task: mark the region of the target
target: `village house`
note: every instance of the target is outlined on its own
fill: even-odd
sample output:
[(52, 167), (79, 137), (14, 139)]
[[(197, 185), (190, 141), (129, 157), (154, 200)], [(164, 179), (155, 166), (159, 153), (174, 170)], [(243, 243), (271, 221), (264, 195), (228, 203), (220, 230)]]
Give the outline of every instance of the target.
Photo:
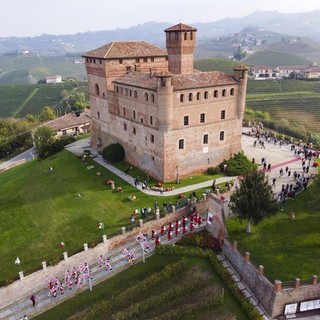
[(273, 67), (263, 65), (259, 65), (251, 68), (251, 72), (253, 73), (254, 80), (259, 80), (276, 79), (277, 77), (277, 76), (276, 72)]
[(241, 150), (242, 121), (244, 112), (248, 70), (246, 66), (240, 65), (234, 69), (234, 74), (230, 75), (220, 72), (201, 72), (193, 69), (193, 57), (196, 41), (196, 29), (181, 23), (165, 30), (166, 38), (166, 51), (143, 41), (133, 41), (113, 42), (84, 54), (89, 87), (89, 94), (92, 116), (92, 147), (103, 148), (113, 143), (119, 143), (125, 148), (125, 160), (162, 181), (171, 181), (187, 175), (204, 171), (209, 167), (213, 167)]
[(62, 78), (61, 75), (57, 75), (53, 76), (47, 76), (45, 79), (46, 83), (60, 83), (62, 82)]
[(304, 71), (307, 67), (308, 66), (302, 65), (291, 65), (287, 66), (277, 66), (274, 70), (278, 75), (279, 73), (279, 78), (288, 78), (292, 76), (294, 74), (299, 74)]
[(92, 122), (91, 117), (91, 110), (86, 110), (83, 112), (72, 112), (45, 123), (45, 125), (49, 127), (55, 131), (57, 138), (65, 136), (76, 136), (80, 134), (85, 134), (91, 130), (91, 126)]

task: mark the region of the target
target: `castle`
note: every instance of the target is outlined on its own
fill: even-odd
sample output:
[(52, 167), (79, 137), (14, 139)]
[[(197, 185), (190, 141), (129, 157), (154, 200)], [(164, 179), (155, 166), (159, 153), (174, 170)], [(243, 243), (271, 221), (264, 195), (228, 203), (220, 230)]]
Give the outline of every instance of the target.
[(180, 23), (165, 30), (167, 51), (142, 41), (115, 41), (84, 54), (89, 86), (89, 94), (92, 118), (92, 145), (97, 148), (103, 148), (113, 143), (119, 143), (124, 147), (126, 161), (162, 181), (172, 181), (184, 176), (204, 171), (209, 167), (213, 167), (241, 150), (242, 122), (245, 104), (248, 68), (242, 65), (235, 68), (233, 76), (220, 72), (201, 72), (193, 69), (193, 57), (196, 41), (196, 29)]

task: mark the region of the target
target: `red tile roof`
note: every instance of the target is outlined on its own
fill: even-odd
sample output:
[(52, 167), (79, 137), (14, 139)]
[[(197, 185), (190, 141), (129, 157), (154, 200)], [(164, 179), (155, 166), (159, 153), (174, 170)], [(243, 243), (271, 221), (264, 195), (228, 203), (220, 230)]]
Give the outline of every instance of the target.
[(222, 72), (214, 71), (212, 72), (203, 72), (187, 74), (174, 75), (172, 82), (174, 90), (190, 89), (195, 88), (203, 88), (217, 86), (226, 85), (239, 84), (233, 77)]
[(45, 123), (44, 125), (49, 127), (56, 131), (86, 124), (92, 121), (91, 116), (91, 112), (92, 111), (88, 110), (87, 111), (80, 113), (80, 117), (77, 117), (75, 113), (70, 113)]
[(148, 43), (144, 41), (113, 41), (113, 42), (88, 52), (83, 55), (85, 57), (97, 58), (112, 59), (126, 58), (139, 57), (156, 57), (167, 56), (166, 50), (159, 48)]
[[(222, 72), (196, 72), (191, 74), (186, 74), (172, 75), (172, 84), (174, 90), (178, 90), (198, 88), (203, 88), (216, 86), (238, 84), (238, 83), (233, 77)], [(117, 83), (137, 87), (144, 88), (152, 90), (156, 90), (157, 86), (157, 76), (164, 76), (161, 74), (156, 73), (151, 75), (146, 73), (136, 72), (130, 72), (114, 80), (114, 83)], [(168, 74), (164, 75), (166, 76), (171, 76)]]
[(197, 29), (187, 25), (180, 23), (176, 25), (175, 25), (164, 30), (165, 32), (176, 31), (197, 31)]

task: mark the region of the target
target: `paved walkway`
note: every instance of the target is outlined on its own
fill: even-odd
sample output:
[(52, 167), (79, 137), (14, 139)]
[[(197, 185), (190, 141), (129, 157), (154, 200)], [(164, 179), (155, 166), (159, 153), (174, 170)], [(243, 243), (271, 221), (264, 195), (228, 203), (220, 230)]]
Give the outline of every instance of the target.
[[(34, 292), (36, 299), (36, 304), (34, 308), (28, 297), (24, 297), (23, 299), (16, 301), (8, 306), (0, 308), (0, 319), (5, 320), (16, 320), (20, 319), (25, 315), (27, 315), (29, 319), (65, 301), (86, 290), (90, 290), (90, 285), (88, 280), (82, 284), (79, 289), (74, 283), (71, 290), (65, 287), (63, 295), (59, 291), (56, 297), (48, 296), (49, 288), (45, 288), (45, 283), (43, 283), (43, 289)], [(105, 280), (130, 267), (130, 265), (127, 259), (122, 253), (123, 249), (126, 248), (131, 252), (135, 252), (135, 264), (143, 260), (143, 250), (138, 242), (134, 242), (134, 243), (119, 247), (108, 253), (112, 270), (106, 270), (105, 267), (98, 267), (98, 260), (96, 264), (90, 266), (90, 271), (92, 278), (91, 283), (93, 291), (95, 285)], [(173, 231), (173, 236), (169, 242), (166, 234), (160, 237), (160, 243), (167, 244), (173, 244), (183, 236), (182, 232), (176, 237)], [(150, 235), (146, 237), (151, 248), (144, 253), (145, 259), (154, 253), (155, 247), (154, 240), (150, 239)], [(203, 226), (195, 226), (195, 229), (191, 232), (197, 232), (205, 227)], [(51, 276), (57, 276), (61, 281), (64, 273)], [(160, 230), (157, 230), (157, 234), (160, 235)], [(140, 265), (134, 266), (132, 266), (137, 269)], [(71, 256), (68, 260), (72, 260)], [(78, 269), (78, 265), (74, 265)]]
[[(265, 143), (265, 149), (258, 147), (254, 147), (255, 138), (247, 135), (242, 135), (242, 148), (246, 156), (250, 159), (255, 159), (256, 163), (261, 164), (261, 159), (265, 157), (267, 164), (271, 163), (271, 172), (266, 172), (271, 183), (273, 178), (277, 179), (276, 185), (274, 188), (275, 195), (281, 192), (282, 184), (290, 184), (294, 182), (292, 175), (294, 171), (302, 174), (301, 158), (294, 155), (293, 151), (290, 150), (290, 145), (281, 146), (281, 148), (273, 143)], [(129, 184), (134, 185), (134, 178), (104, 161), (101, 155), (98, 155), (94, 149), (90, 145), (90, 138), (85, 138), (67, 146), (67, 149), (77, 155), (83, 154), (84, 150), (91, 150), (93, 154), (97, 155), (94, 160), (112, 172), (120, 177)], [(212, 188), (212, 180), (204, 182), (175, 189), (175, 190), (165, 192), (161, 195), (159, 191), (147, 189), (142, 190), (142, 186), (141, 183), (138, 187), (140, 191), (153, 196), (167, 196), (190, 193), (195, 190), (202, 188)], [(229, 181), (235, 180), (237, 177), (224, 177), (216, 179), (216, 184), (220, 184)], [(279, 178), (279, 171), (282, 167), (284, 171), (286, 166), (291, 169), (291, 176), (285, 175)], [(244, 128), (244, 132), (248, 132), (249, 128)], [(262, 169), (262, 165), (258, 168)]]

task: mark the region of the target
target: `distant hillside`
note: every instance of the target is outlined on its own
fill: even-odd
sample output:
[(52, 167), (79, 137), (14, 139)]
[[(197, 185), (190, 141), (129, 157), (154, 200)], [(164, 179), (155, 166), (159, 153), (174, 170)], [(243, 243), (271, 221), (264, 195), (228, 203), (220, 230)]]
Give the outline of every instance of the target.
[(232, 76), (234, 72), (233, 70), (235, 66), (239, 65), (239, 62), (235, 62), (230, 60), (224, 59), (199, 59), (194, 61), (194, 68), (201, 71), (219, 71), (224, 72), (228, 74), (232, 74)]
[(38, 115), (41, 111), (43, 107), (48, 106), (52, 107), (57, 115), (64, 114), (64, 106), (62, 103), (63, 98), (62, 95), (62, 90), (66, 90), (71, 93), (75, 91), (87, 93), (88, 89), (87, 82), (63, 82), (65, 83), (51, 84), (21, 85), (0, 85), (0, 117), (23, 117), (29, 114)]
[(85, 66), (82, 64), (77, 64), (73, 62), (81, 57), (51, 56), (42, 56), (21, 55), (17, 56), (0, 56), (0, 84), (33, 84), (47, 76), (60, 74), (65, 80), (68, 76), (77, 80), (82, 80), (86, 79), (86, 75)]
[(267, 51), (258, 51), (251, 55), (250, 55), (242, 61), (244, 63), (248, 65), (266, 65), (274, 67), (282, 65), (311, 65), (312, 61), (308, 60), (292, 54), (283, 53), (279, 52)]
[[(56, 55), (62, 55), (68, 53), (82, 53), (115, 40), (144, 40), (153, 44), (163, 47), (165, 46), (165, 36), (163, 30), (171, 25), (177, 24), (180, 21), (162, 22), (158, 22), (150, 21), (124, 29), (119, 28), (112, 30), (92, 31), (67, 35), (51, 35), (45, 34), (35, 37), (14, 37), (0, 38), (0, 54), (5, 54), (27, 50), (33, 53)], [(284, 34), (295, 36), (314, 38), (320, 40), (320, 10), (316, 10), (311, 12), (288, 14), (272, 11), (257, 11), (244, 17), (236, 18), (228, 18), (212, 22), (203, 23), (188, 21), (182, 21), (191, 25), (198, 29), (197, 36), (199, 43), (203, 40), (209, 40), (214, 38), (218, 38), (237, 33), (241, 30), (248, 27), (256, 27), (279, 33), (279, 29)]]

